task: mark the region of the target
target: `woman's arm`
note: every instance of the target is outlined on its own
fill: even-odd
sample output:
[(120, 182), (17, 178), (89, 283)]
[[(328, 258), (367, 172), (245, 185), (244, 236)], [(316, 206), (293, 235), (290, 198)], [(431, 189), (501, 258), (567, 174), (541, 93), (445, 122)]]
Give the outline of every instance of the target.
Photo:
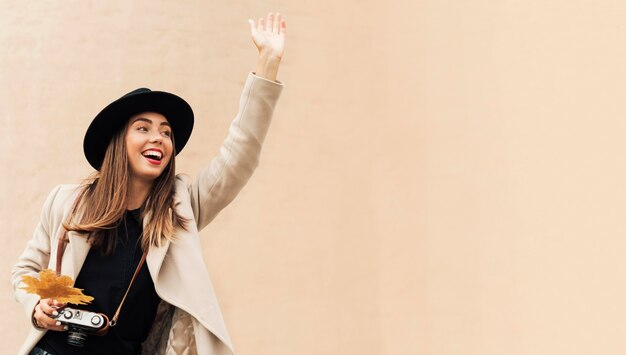
[(53, 299), (41, 299), (38, 295), (28, 293), (20, 288), (24, 286), (22, 280), (22, 276), (26, 276), (38, 277), (41, 270), (48, 268), (51, 251), (51, 244), (53, 229), (59, 219), (58, 200), (59, 193), (62, 189), (64, 185), (57, 185), (49, 194), (42, 208), (40, 220), (34, 232), (33, 236), (20, 256), (17, 263), (13, 267), (11, 273), (11, 280), (14, 290), (16, 300), (22, 304), (27, 317), (30, 317), (35, 327), (40, 330), (46, 329), (60, 331), (65, 330), (64, 326), (59, 325), (57, 320), (51, 317), (57, 311), (51, 306), (62, 307), (65, 305)]
[(275, 79), (283, 53), (286, 23), (278, 14), (275, 19), (271, 12), (267, 18), (267, 27), (264, 19), (260, 19), (258, 25), (250, 19), (252, 39), (259, 51), (259, 57), (255, 71), (248, 75), (240, 100), (238, 113), (230, 126), (228, 135), (219, 150), (219, 154), (198, 175), (195, 181), (188, 185), (194, 215), (199, 230), (203, 228), (227, 205), (233, 200), (246, 183), (258, 165), (261, 148), (270, 124), (274, 108), (284, 85)]
[(31, 317), (34, 309), (39, 300), (39, 296), (33, 294), (29, 294), (19, 288), (24, 286), (21, 276), (27, 275), (37, 277), (39, 272), (48, 267), (51, 247), (50, 242), (50, 215), (54, 200), (62, 185), (59, 185), (50, 192), (42, 209), (40, 220), (33, 234), (33, 236), (20, 256), (17, 263), (13, 267), (11, 271), (11, 281), (14, 291), (16, 300), (22, 304), (27, 317)]

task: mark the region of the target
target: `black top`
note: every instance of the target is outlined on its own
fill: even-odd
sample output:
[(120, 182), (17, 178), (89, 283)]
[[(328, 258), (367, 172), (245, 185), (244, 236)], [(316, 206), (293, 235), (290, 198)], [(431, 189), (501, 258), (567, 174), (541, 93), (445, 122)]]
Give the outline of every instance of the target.
[[(111, 319), (116, 311), (142, 256), (140, 241), (142, 230), (142, 221), (139, 209), (127, 211), (123, 220), (116, 229), (118, 241), (113, 255), (104, 256), (95, 248), (91, 248), (75, 283), (75, 287), (84, 289), (83, 293), (95, 297), (91, 304), (82, 306), (68, 305), (69, 307), (105, 314)], [(108, 334), (104, 336), (89, 335), (83, 348), (67, 344), (68, 332), (48, 331), (36, 346), (57, 355), (74, 354), (85, 354), (96, 355), (100, 354), (133, 355), (141, 353), (141, 344), (146, 338), (154, 321), (160, 299), (156, 292), (146, 264), (144, 264), (138, 274), (121, 309), (117, 325), (109, 329)]]

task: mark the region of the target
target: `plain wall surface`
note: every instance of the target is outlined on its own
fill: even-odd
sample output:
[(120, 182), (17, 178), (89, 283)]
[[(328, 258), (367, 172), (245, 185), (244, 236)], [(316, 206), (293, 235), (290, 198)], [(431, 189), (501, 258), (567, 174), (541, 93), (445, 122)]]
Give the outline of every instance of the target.
[(77, 183), (91, 172), (82, 154), (83, 134), (94, 115), (105, 105), (137, 87), (171, 91), (185, 98), (195, 110), (196, 124), (190, 142), (177, 159), (178, 171), (194, 174), (215, 155), (234, 115), (247, 73), (255, 68), (256, 50), (250, 38), (247, 18), (278, 10), (287, 20), (286, 52), (277, 78), (285, 84), (257, 171), (240, 195), (202, 233), (205, 258), (235, 347), (239, 354), (401, 354), (452, 355), (623, 354), (626, 325), (626, 222), (626, 158), (626, 67), (625, 1), (478, 1), (320, 1), (292, 2), (124, 1), (0, 2), (0, 223), (2, 234), (0, 300), (3, 306), (0, 353), (15, 354), (30, 325), (16, 301), (8, 281), (10, 270), (31, 235), (47, 192), (58, 183)]

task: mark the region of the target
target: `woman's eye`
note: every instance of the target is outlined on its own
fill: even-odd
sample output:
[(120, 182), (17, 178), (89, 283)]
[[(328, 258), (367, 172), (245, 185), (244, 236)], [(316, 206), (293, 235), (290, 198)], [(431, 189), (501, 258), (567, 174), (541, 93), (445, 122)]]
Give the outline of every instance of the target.
[(147, 132), (147, 128), (143, 126), (139, 126), (137, 129), (137, 130), (145, 132)]
[(162, 134), (166, 137), (171, 137), (171, 132), (169, 131), (163, 131)]

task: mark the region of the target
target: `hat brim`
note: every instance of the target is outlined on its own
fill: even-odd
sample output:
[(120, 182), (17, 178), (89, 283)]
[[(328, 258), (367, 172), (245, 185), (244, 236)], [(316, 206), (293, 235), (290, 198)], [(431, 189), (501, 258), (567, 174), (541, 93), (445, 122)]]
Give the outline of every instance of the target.
[(131, 116), (147, 111), (159, 113), (166, 117), (172, 129), (174, 137), (176, 154), (181, 152), (189, 139), (193, 129), (194, 115), (190, 105), (180, 97), (170, 93), (159, 91), (148, 91), (125, 96), (113, 102), (103, 109), (94, 119), (88, 128), (84, 138), (83, 147), (85, 156), (90, 164), (94, 169), (99, 170), (103, 162), (106, 150), (114, 134), (123, 127)]

